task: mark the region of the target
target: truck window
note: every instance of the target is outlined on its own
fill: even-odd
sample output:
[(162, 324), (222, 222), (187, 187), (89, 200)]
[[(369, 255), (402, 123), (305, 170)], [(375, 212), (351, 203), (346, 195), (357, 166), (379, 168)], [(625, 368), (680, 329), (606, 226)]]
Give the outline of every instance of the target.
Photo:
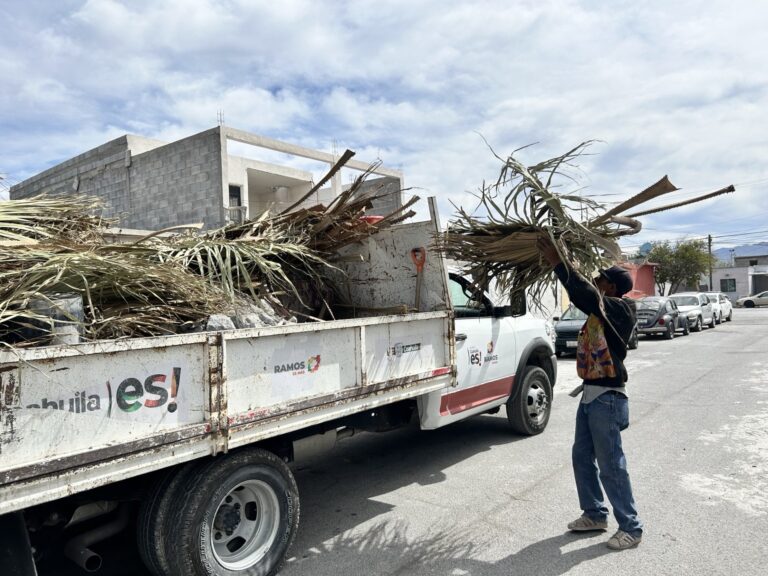
[(466, 317), (480, 317), (489, 315), (488, 305), (469, 292), (469, 287), (464, 285), (457, 280), (451, 277), (449, 281), (450, 298), (457, 318)]

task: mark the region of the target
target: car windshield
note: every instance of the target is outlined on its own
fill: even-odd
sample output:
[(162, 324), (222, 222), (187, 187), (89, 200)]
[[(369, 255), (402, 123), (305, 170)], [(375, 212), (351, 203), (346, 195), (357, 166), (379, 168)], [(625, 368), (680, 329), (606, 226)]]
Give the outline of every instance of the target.
[(651, 310), (656, 311), (660, 309), (661, 305), (660, 301), (656, 300), (640, 300), (637, 304), (637, 310)]
[(698, 298), (694, 296), (672, 296), (671, 299), (675, 301), (679, 306), (698, 306), (699, 304)]
[(563, 320), (585, 320), (587, 317), (587, 315), (576, 307), (571, 306), (564, 312), (561, 318)]
[(719, 301), (719, 294), (717, 293), (707, 293), (707, 295), (712, 301), (717, 302)]

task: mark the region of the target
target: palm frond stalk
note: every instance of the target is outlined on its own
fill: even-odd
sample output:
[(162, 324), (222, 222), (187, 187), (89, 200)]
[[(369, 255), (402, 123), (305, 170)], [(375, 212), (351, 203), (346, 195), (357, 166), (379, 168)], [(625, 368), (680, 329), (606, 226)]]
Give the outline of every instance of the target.
[(520, 291), (526, 291), (536, 307), (541, 308), (545, 292), (555, 287), (556, 279), (550, 265), (541, 258), (536, 245), (539, 238), (549, 238), (565, 258), (571, 261), (586, 276), (620, 258), (621, 254), (616, 238), (640, 232), (642, 225), (635, 217), (703, 200), (734, 190), (732, 186), (688, 201), (630, 215), (621, 215), (629, 210), (678, 189), (665, 176), (645, 190), (610, 210), (577, 190), (562, 192), (578, 182), (574, 174), (577, 160), (589, 150), (592, 140), (580, 144), (564, 154), (530, 166), (523, 164), (516, 156), (520, 148), (504, 159), (492, 151), (502, 164), (499, 176), (493, 184), (483, 183), (476, 195), (477, 205), (471, 211), (455, 205), (456, 212), (446, 231), (435, 238), (435, 246), (449, 258), (455, 260), (479, 287), (486, 288), (493, 283), (498, 291), (507, 296)]

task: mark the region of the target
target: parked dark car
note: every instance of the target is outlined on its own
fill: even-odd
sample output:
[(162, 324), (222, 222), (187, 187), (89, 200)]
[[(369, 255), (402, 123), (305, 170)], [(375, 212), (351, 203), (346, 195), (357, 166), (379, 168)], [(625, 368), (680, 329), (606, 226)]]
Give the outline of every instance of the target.
[(681, 313), (674, 300), (666, 297), (649, 296), (637, 300), (637, 308), (638, 330), (639, 334), (650, 335), (661, 335), (668, 340), (674, 338), (676, 332), (681, 331), (683, 335), (689, 335), (689, 327), (686, 315)]
[[(572, 354), (576, 353), (578, 335), (587, 318), (586, 314), (571, 304), (561, 317), (553, 317), (556, 336), (555, 343), (555, 350), (557, 355)], [(638, 347), (638, 334), (636, 325), (628, 343), (628, 349), (633, 350)]]

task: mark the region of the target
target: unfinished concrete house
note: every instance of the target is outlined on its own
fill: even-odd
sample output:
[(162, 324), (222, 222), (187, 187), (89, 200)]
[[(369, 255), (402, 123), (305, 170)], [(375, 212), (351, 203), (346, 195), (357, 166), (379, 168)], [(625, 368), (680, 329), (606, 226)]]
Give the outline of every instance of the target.
[[(132, 135), (125, 135), (57, 165), (12, 187), (10, 191), (10, 199), (22, 199), (40, 194), (55, 195), (82, 193), (101, 197), (105, 204), (104, 216), (118, 219), (120, 229), (155, 230), (199, 222), (209, 229), (261, 215), (266, 211), (279, 212), (292, 205), (310, 190), (338, 159), (336, 155), (264, 137), (222, 125), (174, 142), (168, 143)], [(378, 166), (358, 193), (387, 195), (374, 203), (371, 215), (386, 215), (401, 205), (402, 172)], [(331, 181), (329, 187), (320, 190), (305, 201), (304, 205), (326, 204), (351, 183), (350, 171), (358, 174), (370, 167), (369, 163), (354, 159), (345, 164), (350, 181), (345, 185), (341, 171)], [(303, 161), (312, 167), (296, 167)], [(274, 160), (265, 161), (260, 156)]]

